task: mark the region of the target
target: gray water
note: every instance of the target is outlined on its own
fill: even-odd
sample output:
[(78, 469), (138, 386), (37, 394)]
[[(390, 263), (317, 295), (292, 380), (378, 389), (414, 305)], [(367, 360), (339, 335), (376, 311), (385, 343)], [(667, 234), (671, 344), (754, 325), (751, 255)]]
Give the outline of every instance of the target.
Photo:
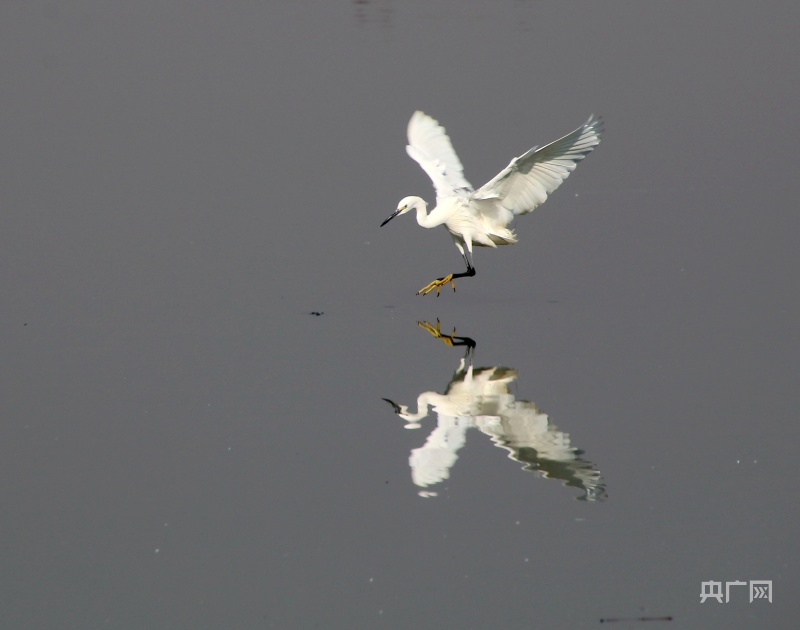
[[(790, 2), (391, 2), (85, 2), (5, 2), (0, 5), (0, 274), (2, 293), (0, 627), (13, 629), (560, 628), (626, 627), (719, 629), (797, 628), (798, 570), (796, 464), (799, 424), (797, 120), (800, 9)], [(518, 246), (475, 251), (477, 274), (437, 297), (414, 295), (427, 282), (463, 266), (444, 230), (423, 230), (408, 216), (378, 227), (406, 194), (434, 199), (430, 181), (404, 151), (406, 122), (420, 108), (445, 124), (473, 185), (488, 181), (516, 155), (568, 133), (595, 112), (607, 120), (603, 142), (543, 206), (517, 222)], [(437, 403), (409, 429), (386, 399), (411, 409), (423, 392)], [(476, 347), (446, 345), (417, 324), (438, 321), (442, 332), (474, 340)], [(729, 584), (729, 602), (699, 597), (710, 581)], [(750, 597), (751, 581), (772, 580), (771, 600)], [(472, 411), (456, 418), (446, 414), (456, 392)]]

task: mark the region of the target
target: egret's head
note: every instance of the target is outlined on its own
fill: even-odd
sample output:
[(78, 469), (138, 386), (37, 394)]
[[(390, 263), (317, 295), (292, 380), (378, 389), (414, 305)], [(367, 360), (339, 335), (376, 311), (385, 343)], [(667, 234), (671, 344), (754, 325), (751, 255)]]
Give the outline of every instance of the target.
[(413, 416), (416, 414), (410, 414), (408, 407), (405, 405), (399, 405), (388, 399), (383, 398), (383, 400), (393, 407), (395, 413), (407, 422), (404, 428), (409, 429), (416, 429), (421, 427), (420, 423)]
[(397, 210), (392, 213), (381, 225), (381, 227), (394, 218), (412, 210), (416, 210), (418, 206), (425, 208), (426, 204), (424, 200), (419, 197), (413, 196), (409, 196), (402, 199), (398, 205)]

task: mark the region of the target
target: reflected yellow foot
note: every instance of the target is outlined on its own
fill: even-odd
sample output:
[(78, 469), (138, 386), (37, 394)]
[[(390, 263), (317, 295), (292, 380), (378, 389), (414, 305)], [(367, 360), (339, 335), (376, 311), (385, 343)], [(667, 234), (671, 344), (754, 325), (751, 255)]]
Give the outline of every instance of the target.
[(436, 279), (418, 291), (416, 295), (426, 295), (435, 289), (438, 296), (442, 287), (449, 283), (452, 287), (455, 293), (455, 287), (452, 273), (442, 278)]
[(423, 322), (418, 321), (418, 325), (424, 329), (436, 338), (441, 339), (446, 344), (450, 346), (454, 346), (454, 338), (456, 330), (455, 327), (450, 335), (445, 335), (441, 333), (440, 326), (440, 322), (437, 318), (437, 322), (435, 327), (427, 321)]

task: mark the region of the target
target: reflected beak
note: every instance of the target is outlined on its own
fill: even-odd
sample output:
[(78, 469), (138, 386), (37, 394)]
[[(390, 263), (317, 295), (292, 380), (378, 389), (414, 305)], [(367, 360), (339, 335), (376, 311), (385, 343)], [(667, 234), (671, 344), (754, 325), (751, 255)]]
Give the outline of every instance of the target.
[(382, 227), (394, 218), (399, 214), (400, 214), (400, 210), (399, 209), (394, 212), (386, 219), (382, 222), (380, 227)]

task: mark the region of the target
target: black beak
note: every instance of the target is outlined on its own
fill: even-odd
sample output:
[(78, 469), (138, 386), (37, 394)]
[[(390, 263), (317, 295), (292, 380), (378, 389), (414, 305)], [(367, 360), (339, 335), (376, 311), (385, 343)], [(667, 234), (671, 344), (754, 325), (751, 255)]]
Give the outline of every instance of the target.
[(395, 413), (398, 414), (401, 412), (401, 407), (389, 399), (383, 398), (382, 399), (393, 407)]
[(399, 209), (394, 212), (386, 219), (383, 221), (380, 227), (382, 227), (398, 215), (401, 211)]

